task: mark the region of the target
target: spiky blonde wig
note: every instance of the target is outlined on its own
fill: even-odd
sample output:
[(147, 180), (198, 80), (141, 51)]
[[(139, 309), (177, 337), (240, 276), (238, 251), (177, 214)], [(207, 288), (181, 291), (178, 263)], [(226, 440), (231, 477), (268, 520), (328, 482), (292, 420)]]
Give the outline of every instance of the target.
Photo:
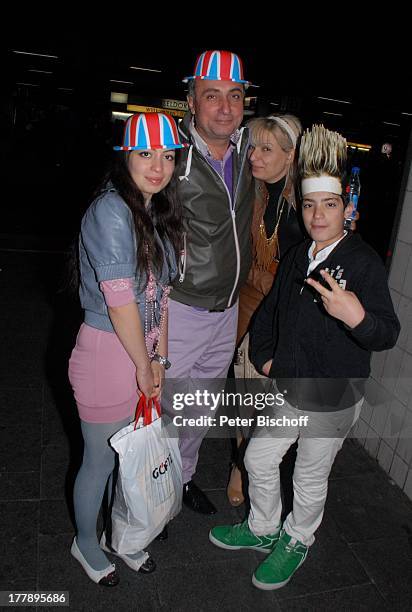
[(302, 136), (299, 153), (298, 167), (301, 180), (310, 179), (317, 177), (332, 177), (338, 180), (341, 185), (345, 174), (347, 158), (346, 139), (338, 133), (327, 129), (322, 125), (313, 125), (311, 129), (307, 129)]

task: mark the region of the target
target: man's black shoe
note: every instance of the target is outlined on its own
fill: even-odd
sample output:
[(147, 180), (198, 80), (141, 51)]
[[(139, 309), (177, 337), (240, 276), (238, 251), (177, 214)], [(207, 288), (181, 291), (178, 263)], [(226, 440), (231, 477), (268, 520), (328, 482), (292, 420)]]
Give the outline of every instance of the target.
[(200, 488), (191, 480), (183, 485), (183, 503), (188, 507), (194, 511), (202, 514), (209, 515), (215, 514), (217, 510)]

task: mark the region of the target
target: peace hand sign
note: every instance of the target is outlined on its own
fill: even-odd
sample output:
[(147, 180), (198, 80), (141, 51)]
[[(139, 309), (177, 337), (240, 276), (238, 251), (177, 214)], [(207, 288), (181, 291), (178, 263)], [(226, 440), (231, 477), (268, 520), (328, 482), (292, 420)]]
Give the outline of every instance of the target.
[(320, 283), (311, 278), (305, 280), (310, 285), (320, 294), (324, 308), (328, 314), (346, 324), (349, 328), (354, 328), (364, 319), (365, 311), (357, 296), (353, 292), (344, 290), (340, 287), (336, 280), (325, 270), (321, 270), (320, 273), (324, 280), (328, 283), (330, 290), (321, 285)]

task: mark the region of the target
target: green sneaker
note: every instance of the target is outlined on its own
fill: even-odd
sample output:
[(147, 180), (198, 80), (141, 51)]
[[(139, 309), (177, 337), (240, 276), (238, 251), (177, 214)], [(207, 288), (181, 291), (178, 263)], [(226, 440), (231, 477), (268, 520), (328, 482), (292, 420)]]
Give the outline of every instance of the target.
[(308, 552), (308, 547), (282, 530), (277, 544), (273, 551), (258, 567), (254, 573), (252, 578), (252, 582), (257, 588), (265, 590), (272, 590), (280, 588), (287, 584), (295, 572), (302, 564), (305, 560)]
[(267, 553), (271, 552), (278, 541), (279, 537), (280, 529), (276, 532), (268, 535), (258, 536), (252, 533), (249, 528), (247, 519), (242, 523), (236, 524), (232, 526), (228, 525), (214, 527), (209, 533), (209, 538), (212, 543), (221, 548), (229, 550), (248, 549), (252, 549)]

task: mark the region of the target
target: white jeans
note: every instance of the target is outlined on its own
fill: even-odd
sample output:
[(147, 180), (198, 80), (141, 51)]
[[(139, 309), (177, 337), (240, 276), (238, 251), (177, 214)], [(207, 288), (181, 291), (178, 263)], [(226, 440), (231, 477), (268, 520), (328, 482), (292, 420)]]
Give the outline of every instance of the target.
[(263, 428), (256, 431), (248, 446), (245, 456), (245, 466), (249, 474), (249, 494), (251, 506), (248, 522), (251, 531), (257, 535), (273, 534), (279, 528), (282, 508), (281, 504), (279, 466), (289, 447), (299, 438), (297, 456), (293, 477), (294, 496), (293, 509), (284, 522), (283, 527), (287, 534), (308, 546), (314, 542), (314, 534), (322, 520), (327, 494), (329, 475), (335, 458), (352, 426), (358, 419), (363, 401), (363, 397), (352, 407), (334, 412), (308, 412), (297, 409), (286, 403), (276, 411), (276, 418), (295, 419), (308, 415), (307, 426), (292, 425)]

